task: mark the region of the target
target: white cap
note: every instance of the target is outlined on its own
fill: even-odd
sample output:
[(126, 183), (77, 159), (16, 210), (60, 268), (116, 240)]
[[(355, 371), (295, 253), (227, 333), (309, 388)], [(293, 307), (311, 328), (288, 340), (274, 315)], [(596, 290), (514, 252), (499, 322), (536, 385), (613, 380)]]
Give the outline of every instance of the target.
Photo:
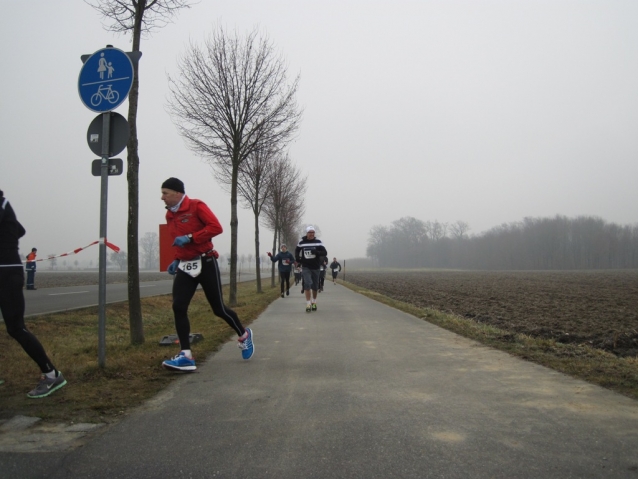
[(314, 233), (315, 229), (314, 226), (308, 226), (306, 229), (306, 231), (307, 233), (311, 231), (313, 231)]

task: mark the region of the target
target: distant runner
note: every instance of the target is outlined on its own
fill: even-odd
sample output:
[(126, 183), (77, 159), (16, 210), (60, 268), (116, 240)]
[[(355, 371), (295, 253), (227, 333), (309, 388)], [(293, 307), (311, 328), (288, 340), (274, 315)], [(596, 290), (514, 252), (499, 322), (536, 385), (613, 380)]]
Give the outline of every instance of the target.
[(320, 239), (315, 237), (315, 229), (313, 225), (306, 228), (306, 236), (303, 236), (297, 245), (295, 251), (295, 257), (298, 263), (302, 264), (302, 271), (303, 285), (307, 304), (306, 307), (306, 312), (317, 311), (317, 293), (319, 288), (320, 276), (320, 269), (322, 257), (327, 256), (327, 251)]
[[(290, 283), (290, 276), (295, 260), (294, 256), (287, 249), (287, 245), (282, 244), (280, 248), (280, 253), (273, 257), (270, 252), (266, 253), (273, 263), (278, 261), (278, 268), (280, 280), (281, 293), (281, 297), (284, 298), (284, 290), (286, 295), (289, 295)], [(284, 282), (285, 284), (285, 290), (284, 287)]]
[(333, 284), (336, 284), (336, 279), (338, 274), (341, 270), (341, 266), (336, 257), (333, 257), (333, 261), (329, 266), (330, 270), (331, 268), (332, 274)]

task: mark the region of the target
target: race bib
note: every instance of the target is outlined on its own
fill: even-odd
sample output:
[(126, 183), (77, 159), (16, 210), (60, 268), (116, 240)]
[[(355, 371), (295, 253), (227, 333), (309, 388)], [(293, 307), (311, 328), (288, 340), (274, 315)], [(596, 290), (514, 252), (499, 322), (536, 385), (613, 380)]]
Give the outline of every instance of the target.
[(305, 249), (303, 250), (304, 258), (308, 259), (312, 259), (316, 257), (312, 250), (308, 249)]
[(282, 260), (283, 265), (284, 265), (288, 266), (290, 263), (291, 262), (287, 259), (283, 259), (285, 260)]
[(202, 266), (201, 257), (193, 260), (187, 261), (181, 260), (178, 267), (179, 269), (193, 277), (197, 277), (200, 274)]

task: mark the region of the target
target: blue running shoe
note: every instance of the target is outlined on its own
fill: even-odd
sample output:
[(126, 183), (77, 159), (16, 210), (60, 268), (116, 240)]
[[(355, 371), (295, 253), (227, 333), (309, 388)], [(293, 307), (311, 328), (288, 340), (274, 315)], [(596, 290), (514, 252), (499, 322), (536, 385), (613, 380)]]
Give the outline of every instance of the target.
[(192, 371), (196, 370), (196, 367), (194, 359), (188, 358), (185, 355), (183, 351), (182, 351), (170, 360), (163, 361), (162, 366), (167, 369), (171, 370), (180, 371)]
[(241, 350), (243, 360), (250, 360), (254, 353), (253, 334), (251, 328), (245, 328), (248, 333), (248, 337), (243, 340), (238, 342), (238, 346)]

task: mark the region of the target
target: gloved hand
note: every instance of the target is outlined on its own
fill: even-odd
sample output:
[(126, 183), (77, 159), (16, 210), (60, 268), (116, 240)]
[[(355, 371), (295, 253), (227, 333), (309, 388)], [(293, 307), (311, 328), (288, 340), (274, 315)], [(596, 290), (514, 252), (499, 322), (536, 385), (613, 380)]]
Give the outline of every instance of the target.
[(173, 246), (183, 247), (183, 246), (191, 241), (189, 237), (186, 235), (182, 236), (180, 236), (176, 237), (174, 241)]
[(272, 257), (272, 256), (271, 252), (267, 252), (268, 257)]
[(179, 264), (179, 260), (177, 259), (176, 259), (168, 266), (167, 271), (170, 275), (175, 275), (176, 273), (177, 268)]

